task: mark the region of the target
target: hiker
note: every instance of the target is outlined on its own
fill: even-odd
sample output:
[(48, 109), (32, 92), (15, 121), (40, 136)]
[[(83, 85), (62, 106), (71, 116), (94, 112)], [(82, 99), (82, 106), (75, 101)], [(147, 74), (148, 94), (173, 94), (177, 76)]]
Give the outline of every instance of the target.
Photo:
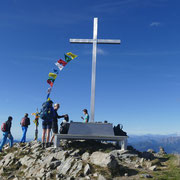
[(20, 123), (20, 124), (22, 128), (23, 135), (21, 140), (20, 143), (25, 143), (26, 141), (26, 135), (28, 127), (30, 124), (30, 118), (28, 117), (28, 113), (25, 113), (25, 115), (22, 119)]
[(84, 123), (88, 123), (89, 121), (89, 115), (87, 109), (83, 109), (83, 112), (85, 116), (84, 117), (80, 117), (82, 118)]
[[(43, 149), (45, 147), (49, 147), (50, 145), (49, 143), (50, 133), (52, 126), (52, 121), (55, 115), (54, 109), (52, 105), (53, 105), (53, 102), (50, 100), (46, 101), (48, 102), (43, 103), (43, 105), (41, 106), (43, 106), (40, 113), (40, 117), (42, 120), (42, 126), (43, 130), (42, 135), (42, 145)], [(46, 144), (45, 141), (45, 134), (46, 136)]]
[(60, 104), (56, 103), (55, 105), (54, 103), (54, 109), (55, 115), (52, 122), (52, 128), (53, 134), (51, 138), (50, 145), (53, 145), (53, 142), (55, 134), (59, 133), (58, 132), (58, 119), (60, 118), (62, 118), (68, 115), (65, 115), (59, 116), (57, 112), (60, 107)]
[(11, 129), (12, 119), (14, 119), (10, 116), (9, 116), (7, 121), (6, 122), (2, 124), (1, 129), (3, 132), (3, 136), (0, 146), (0, 152), (2, 152), (2, 149), (4, 145), (6, 142), (7, 138), (9, 138), (10, 142), (9, 141), (10, 147), (13, 147), (13, 137), (11, 133)]

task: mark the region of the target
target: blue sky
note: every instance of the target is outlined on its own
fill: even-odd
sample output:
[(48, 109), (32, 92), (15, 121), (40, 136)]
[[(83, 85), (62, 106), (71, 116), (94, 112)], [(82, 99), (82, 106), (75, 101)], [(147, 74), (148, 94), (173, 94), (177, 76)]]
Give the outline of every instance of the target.
[[(102, 121), (107, 120), (114, 124), (120, 123), (124, 125), (124, 129), (129, 134), (163, 134), (180, 133), (180, 74), (179, 70), (180, 64), (180, 23), (179, 0), (110, 0), (88, 1), (80, 0), (74, 1), (64, 0), (60, 1), (56, 0), (51, 1), (45, 0), (4, 0), (0, 2), (0, 60), (1, 64), (0, 69), (1, 80), (0, 97), (1, 101), (0, 106), (0, 123), (6, 120), (9, 115), (14, 116), (12, 131), (15, 138), (20, 138), (21, 134), (21, 129), (19, 124), (20, 120), (26, 112), (30, 114), (39, 108), (46, 98), (48, 86), (46, 82), (49, 73), (55, 67), (54, 63), (60, 58), (64, 58), (64, 53), (71, 51), (79, 56), (70, 62), (59, 74), (54, 85), (51, 95), (52, 100), (61, 104), (59, 114), (68, 113), (72, 121), (81, 121), (82, 109), (87, 108), (90, 112), (91, 69), (92, 59), (91, 53), (92, 51), (92, 45), (88, 44), (69, 44), (69, 38), (92, 38), (93, 34), (93, 17), (99, 17), (98, 32), (98, 38), (105, 39), (121, 39), (122, 45), (98, 45), (95, 114), (95, 121)], [(28, 132), (28, 137), (31, 138), (34, 134), (34, 125), (32, 120)], [(34, 116), (29, 116), (33, 121)]]

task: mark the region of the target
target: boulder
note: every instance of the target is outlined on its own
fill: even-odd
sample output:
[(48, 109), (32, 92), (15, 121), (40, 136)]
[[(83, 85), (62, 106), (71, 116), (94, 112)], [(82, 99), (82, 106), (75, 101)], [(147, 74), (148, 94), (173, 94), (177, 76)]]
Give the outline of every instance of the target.
[(72, 176), (76, 177), (78, 173), (82, 170), (83, 166), (83, 165), (82, 161), (77, 161), (72, 168), (73, 169), (75, 170), (71, 171), (70, 172), (71, 176)]
[(8, 166), (10, 163), (11, 162), (12, 162), (15, 156), (13, 153), (8, 153), (4, 158), (4, 160), (2, 162), (4, 167)]
[(74, 156), (75, 157), (81, 155), (79, 154), (80, 150), (78, 149), (77, 149), (69, 154), (71, 155), (69, 156)]
[(114, 156), (113, 156), (108, 153), (98, 152), (94, 152), (90, 157), (90, 162), (93, 164), (103, 167), (107, 167), (112, 169), (116, 168), (118, 164)]
[(163, 147), (160, 147), (159, 153), (157, 153), (163, 155), (167, 154), (164, 149)]
[(156, 152), (152, 149), (148, 149), (147, 152), (151, 153), (155, 153)]
[(41, 168), (40, 171), (38, 171), (34, 172), (34, 174), (36, 177), (40, 177), (41, 178), (45, 176), (47, 171), (43, 168)]
[(98, 180), (106, 180), (106, 178), (102, 175), (101, 174), (98, 176)]
[(68, 156), (66, 151), (59, 151), (55, 153), (54, 152), (54, 157), (59, 160), (62, 161), (60, 160), (65, 160), (65, 156), (66, 158)]
[(143, 178), (151, 178), (153, 177), (149, 174), (141, 174), (140, 177)]
[(112, 155), (117, 158), (120, 156), (124, 157), (123, 156), (123, 154), (130, 154), (130, 151), (128, 150), (114, 150), (110, 152), (110, 155)]
[(35, 161), (35, 159), (33, 159), (33, 158), (26, 155), (24, 157), (19, 160), (19, 162), (23, 165), (25, 165), (31, 167)]
[(50, 172), (49, 171), (46, 175), (46, 179), (52, 179), (53, 178), (53, 174)]
[(124, 176), (127, 177), (128, 177), (128, 173), (125, 173)]
[(155, 165), (148, 168), (150, 169), (148, 170), (155, 171), (157, 170), (157, 166)]
[(45, 159), (43, 163), (47, 164), (51, 164), (50, 163), (57, 160), (54, 156), (54, 154), (49, 154), (49, 156), (45, 157)]
[(61, 161), (57, 160), (52, 162), (51, 162), (49, 166), (50, 169), (52, 170), (57, 168), (61, 163)]
[(91, 173), (91, 169), (89, 164), (87, 164), (84, 168), (84, 174), (85, 176)]
[(66, 175), (68, 171), (69, 171), (74, 160), (74, 158), (70, 157), (68, 158), (64, 161), (62, 161), (60, 166), (57, 167), (58, 174), (59, 173), (60, 173), (64, 175)]
[(84, 152), (86, 153), (82, 154), (82, 159), (83, 161), (87, 161), (88, 160), (90, 155), (89, 154), (88, 152)]

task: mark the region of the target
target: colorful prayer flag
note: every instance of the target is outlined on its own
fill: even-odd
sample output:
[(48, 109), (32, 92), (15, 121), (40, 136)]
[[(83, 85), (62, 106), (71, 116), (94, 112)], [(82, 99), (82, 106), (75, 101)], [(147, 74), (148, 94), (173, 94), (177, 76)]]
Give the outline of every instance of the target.
[(57, 62), (55, 64), (59, 69), (60, 71), (65, 67)]
[(58, 70), (57, 69), (53, 69), (54, 73), (58, 74)]
[(50, 93), (52, 89), (53, 88), (48, 88), (48, 92), (47, 90), (48, 94), (50, 94)]
[(77, 57), (78, 56), (70, 52), (67, 52), (69, 53), (65, 53), (73, 59)]
[(72, 59), (72, 58), (68, 56), (65, 54), (64, 53), (65, 59), (65, 60), (67, 63), (71, 61)]
[(48, 80), (52, 81), (54, 84), (55, 79), (51, 77), (49, 77)]
[(59, 62), (58, 63), (64, 66), (68, 65), (67, 64), (67, 62), (66, 62), (61, 59), (57, 61)]
[(57, 74), (53, 73), (49, 73), (49, 77), (51, 77), (55, 80), (57, 76)]
[(53, 86), (53, 82), (49, 79), (48, 78), (47, 82), (52, 88)]

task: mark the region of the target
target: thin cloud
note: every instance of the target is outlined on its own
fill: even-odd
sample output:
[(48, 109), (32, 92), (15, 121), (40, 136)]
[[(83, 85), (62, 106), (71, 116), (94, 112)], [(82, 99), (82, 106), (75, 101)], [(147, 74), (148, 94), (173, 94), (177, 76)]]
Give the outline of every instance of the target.
[[(109, 53), (101, 48), (97, 48), (97, 54), (100, 55), (107, 55)], [(88, 54), (88, 55), (92, 54), (92, 51), (87, 50), (83, 52), (85, 53), (83, 54)]]
[(152, 22), (150, 25), (150, 27), (156, 27), (160, 26), (161, 23), (159, 22)]
[(154, 0), (156, 1), (150, 0), (143, 0), (145, 1), (139, 0), (117, 0), (111, 1), (113, 0), (109, 0), (104, 3), (96, 4), (93, 8), (94, 11), (100, 12), (115, 13), (113, 12), (118, 11), (118, 13), (120, 8), (122, 13), (122, 11), (125, 11), (130, 9), (128, 8), (132, 8), (139, 7), (141, 8), (146, 7), (159, 7), (166, 5), (166, 2), (169, 0)]
[(95, 11), (102, 12), (113, 12), (118, 9), (118, 8), (123, 6), (126, 5), (131, 4), (137, 1), (138, 0), (123, 0), (114, 2), (110, 1), (105, 3), (96, 5), (94, 8)]
[(97, 54), (104, 55), (108, 54), (107, 53), (106, 51), (101, 48), (97, 48)]
[(135, 56), (143, 56), (158, 55), (179, 55), (180, 54), (180, 50), (175, 50), (177, 51), (158, 51), (146, 52), (148, 51), (140, 52), (136, 51), (135, 53), (134, 51), (124, 52), (118, 53), (118, 55), (122, 55)]

